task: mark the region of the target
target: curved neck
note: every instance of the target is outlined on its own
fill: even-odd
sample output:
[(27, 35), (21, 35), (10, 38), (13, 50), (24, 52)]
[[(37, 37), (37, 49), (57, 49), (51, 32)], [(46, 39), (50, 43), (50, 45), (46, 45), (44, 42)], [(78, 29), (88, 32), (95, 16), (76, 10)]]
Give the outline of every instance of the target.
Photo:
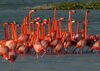
[(53, 19), (52, 28), (52, 32), (54, 32), (54, 21)]
[(59, 28), (57, 23), (57, 38), (59, 38)]
[(56, 7), (54, 10), (54, 20), (56, 20)]
[(56, 7), (54, 10), (54, 18), (53, 23), (55, 27), (55, 31), (57, 31), (57, 25), (56, 14)]
[(42, 39), (44, 39), (44, 23), (42, 21)]
[(54, 20), (55, 27), (55, 31), (57, 31), (57, 27), (58, 25), (57, 20)]
[(40, 25), (40, 23), (38, 24), (39, 26), (39, 39), (41, 36)]
[(66, 33), (67, 31), (64, 32), (64, 37), (62, 39), (62, 43), (64, 43), (66, 35)]
[(71, 12), (69, 12), (69, 21), (68, 25), (69, 31), (71, 34), (71, 30), (72, 26), (71, 27), (72, 23)]
[(29, 34), (29, 30), (27, 20), (28, 22), (28, 15), (26, 18), (26, 24), (27, 34)]
[(71, 33), (70, 31), (71, 36), (71, 40), (73, 36), (72, 33), (73, 33), (72, 22), (70, 26), (71, 28)]
[(79, 21), (76, 23), (78, 24), (77, 27), (77, 34), (79, 34)]
[(87, 38), (87, 13), (86, 11), (85, 22), (85, 41)]
[(27, 34), (29, 34), (29, 29), (28, 28), (29, 24), (26, 24), (27, 28)]
[(14, 23), (12, 23), (12, 28), (11, 26), (12, 32), (12, 39), (14, 39)]
[(73, 25), (71, 17), (71, 12), (69, 12), (69, 20), (70, 24), (69, 22), (70, 26), (70, 29), (69, 27), (70, 31), (71, 38), (72, 40), (72, 34), (73, 32), (72, 23)]
[(67, 31), (67, 26), (65, 25), (66, 33)]
[(11, 25), (11, 23), (8, 27), (9, 39), (11, 39), (10, 29)]
[(37, 41), (39, 38), (39, 24), (37, 24)]

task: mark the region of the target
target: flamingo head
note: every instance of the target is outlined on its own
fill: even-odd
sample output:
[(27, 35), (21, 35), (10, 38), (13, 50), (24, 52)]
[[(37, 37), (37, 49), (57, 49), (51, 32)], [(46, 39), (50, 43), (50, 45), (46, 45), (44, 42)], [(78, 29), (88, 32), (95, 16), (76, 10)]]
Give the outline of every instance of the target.
[(13, 21), (14, 24), (17, 24), (16, 21)]
[(10, 23), (6, 22), (3, 24), (4, 26), (9, 24)]
[(46, 24), (48, 23), (46, 21), (49, 19), (45, 19), (44, 18), (43, 23)]
[(29, 17), (30, 16), (26, 16), (27, 21)]
[(62, 18), (58, 19), (58, 21), (60, 21), (64, 19), (63, 16)]
[(33, 13), (34, 11), (35, 13), (35, 10), (31, 10), (30, 12), (29, 10), (29, 14)]
[(76, 11), (75, 10), (71, 10), (71, 11), (68, 12), (70, 13), (75, 13)]
[(97, 33), (96, 37), (96, 41), (99, 40), (99, 35)]
[(49, 19), (44, 19), (43, 22), (45, 22)]
[(76, 23), (79, 24), (81, 22), (79, 21)]
[(40, 19), (40, 17), (38, 17), (37, 16), (36, 21)]
[(89, 11), (86, 11), (86, 13), (89, 13)]
[(77, 21), (73, 20), (72, 23), (75, 23)]

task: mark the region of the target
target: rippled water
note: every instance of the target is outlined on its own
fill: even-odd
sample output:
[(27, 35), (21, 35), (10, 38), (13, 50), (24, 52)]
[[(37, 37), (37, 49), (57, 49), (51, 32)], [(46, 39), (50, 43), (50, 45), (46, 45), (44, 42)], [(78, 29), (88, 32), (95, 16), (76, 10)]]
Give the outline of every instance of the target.
[[(34, 56), (26, 56), (24, 62), (22, 61), (21, 57), (18, 57), (15, 63), (15, 71), (34, 71), (32, 70), (37, 71), (100, 71), (100, 55), (86, 54), (82, 55), (65, 55), (63, 56), (49, 55), (42, 58), (37, 59), (36, 60)], [(18, 24), (21, 24), (22, 22), (22, 18), (23, 20), (24, 16), (27, 16), (29, 11), (27, 10), (22, 9), (18, 8), (14, 9), (6, 9), (0, 10), (0, 33), (1, 31), (0, 36), (0, 40), (4, 38), (3, 22), (10, 22), (14, 20), (18, 22)], [(100, 10), (88, 10), (90, 11), (88, 15), (88, 34), (97, 34), (97, 32), (100, 36)], [(53, 20), (53, 10), (37, 10), (36, 12), (32, 14), (32, 18), (41, 17), (43, 19), (50, 17), (52, 17)], [(79, 20), (81, 22), (80, 25), (80, 29), (82, 28), (82, 24), (84, 20), (85, 12), (87, 10), (76, 10), (76, 13), (74, 14), (72, 14), (72, 18), (77, 21)], [(64, 31), (64, 25), (67, 25), (68, 23), (68, 10), (57, 10), (57, 18), (64, 17), (65, 19), (66, 20), (62, 21), (62, 28)], [(0, 71), (10, 71), (9, 68), (10, 70), (10, 65), (9, 61), (6, 61), (3, 65), (2, 59), (0, 56)], [(73, 24), (74, 31), (76, 31), (77, 26), (76, 22), (75, 24)], [(19, 31), (17, 32), (20, 32), (20, 28), (18, 28)], [(46, 24), (46, 28), (47, 30), (47, 26)]]

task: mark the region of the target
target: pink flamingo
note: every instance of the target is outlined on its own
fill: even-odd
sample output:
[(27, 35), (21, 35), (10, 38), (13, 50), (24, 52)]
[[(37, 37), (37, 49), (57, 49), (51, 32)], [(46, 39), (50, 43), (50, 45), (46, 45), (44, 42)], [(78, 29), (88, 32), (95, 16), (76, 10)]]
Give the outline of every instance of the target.
[(90, 50), (93, 51), (93, 49), (100, 50), (100, 40), (98, 40), (91, 48)]

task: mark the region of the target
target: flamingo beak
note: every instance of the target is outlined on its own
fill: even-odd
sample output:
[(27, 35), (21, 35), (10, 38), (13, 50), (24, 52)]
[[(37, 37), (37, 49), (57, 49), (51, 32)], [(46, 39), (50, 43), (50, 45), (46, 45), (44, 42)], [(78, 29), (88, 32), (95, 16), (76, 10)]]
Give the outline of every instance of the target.
[(28, 13), (32, 14), (31, 13), (35, 12), (35, 10), (32, 10)]
[(6, 60), (8, 60), (7, 56), (5, 59)]
[(72, 13), (76, 13), (76, 11), (74, 10), (72, 10)]
[(44, 22), (44, 24), (47, 24), (47, 22)]
[(73, 20), (72, 23), (75, 23), (77, 21)]
[(39, 22), (36, 22), (36, 24), (39, 24)]
[(71, 11), (68, 12), (70, 13), (76, 13), (76, 11), (75, 10), (71, 10)]
[(41, 18), (39, 17), (37, 18), (35, 19), (38, 20)]
[(45, 19), (43, 21), (45, 22), (49, 19)]
[(65, 18), (61, 18), (57, 21), (60, 21), (64, 19)]

